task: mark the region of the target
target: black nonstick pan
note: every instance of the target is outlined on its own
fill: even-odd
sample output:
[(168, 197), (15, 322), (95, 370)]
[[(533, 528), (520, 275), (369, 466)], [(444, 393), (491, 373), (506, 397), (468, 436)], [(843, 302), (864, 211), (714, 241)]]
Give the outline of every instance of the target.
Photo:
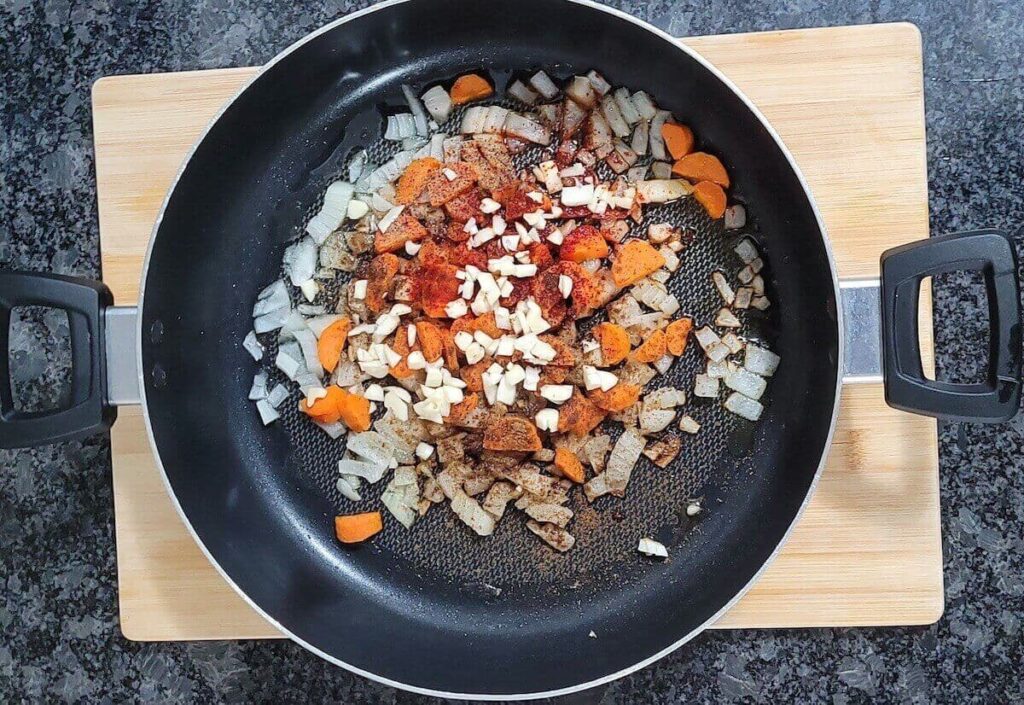
[[(73, 407), (57, 413), (27, 414), (14, 410), (5, 355), (0, 356), (0, 447), (60, 441), (102, 429), (114, 420), (114, 405), (138, 395), (169, 492), (201, 547), (234, 588), (279, 629), (313, 652), (345, 668), (397, 687), (447, 697), (492, 698), (542, 697), (591, 687), (643, 667), (694, 637), (738, 599), (777, 552), (812, 492), (831, 439), (844, 377), (884, 377), (889, 404), (910, 411), (971, 420), (1001, 420), (1015, 414), (1020, 401), (1019, 308), (1014, 251), (1005, 237), (992, 231), (934, 239), (888, 252), (882, 259), (882, 281), (842, 288), (814, 201), (787, 150), (757, 110), (713, 67), (660, 31), (609, 8), (570, 0), (403, 0), (351, 15), (307, 37), (274, 59), (217, 117), (184, 165), (154, 230), (137, 311), (113, 307), (103, 284), (52, 276), (0, 272), (0, 336), (5, 350), (11, 308), (32, 303), (68, 310), (74, 359)], [(760, 423), (747, 426), (714, 405), (693, 407), (704, 429), (667, 470), (636, 472), (625, 500), (603, 498), (579, 512), (576, 549), (556, 555), (513, 520), (488, 539), (479, 539), (442, 507), (407, 532), (392, 523), (377, 541), (352, 550), (335, 542), (331, 521), (341, 505), (331, 482), (335, 447), (293, 412), (266, 429), (247, 397), (254, 366), (241, 347), (257, 292), (279, 276), (282, 251), (354, 148), (379, 138), (380, 124), (352, 120), (372, 109), (402, 104), (400, 84), (421, 86), (472, 71), (486, 70), (499, 83), (540, 67), (561, 78), (597, 68), (614, 84), (645, 90), (695, 130), (706, 149), (720, 155), (734, 177), (733, 194), (752, 216), (749, 231), (765, 253), (772, 306), (756, 324), (782, 358)], [(917, 343), (917, 290), (923, 277), (956, 269), (980, 269), (988, 281), (992, 338), (987, 383), (954, 386), (924, 379)], [(684, 267), (725, 266), (733, 243), (720, 225), (683, 203), (673, 214), (698, 232)], [(715, 291), (702, 280), (672, 284), (700, 322), (713, 315)], [(652, 535), (670, 547), (670, 560), (652, 563), (634, 551), (639, 535)], [(699, 362), (696, 351), (669, 374), (687, 389)], [(699, 497), (706, 511), (687, 517), (686, 501)]]

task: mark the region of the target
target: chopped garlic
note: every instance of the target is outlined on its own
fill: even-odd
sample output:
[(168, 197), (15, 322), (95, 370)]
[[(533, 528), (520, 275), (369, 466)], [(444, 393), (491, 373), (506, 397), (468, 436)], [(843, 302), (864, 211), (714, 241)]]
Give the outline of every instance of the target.
[(573, 385), (544, 385), (540, 387), (540, 396), (555, 404), (561, 404), (569, 400), (572, 395), (574, 389)]
[(484, 358), (486, 351), (482, 345), (476, 342), (472, 342), (464, 351), (468, 364), (475, 364)]
[(415, 256), (420, 250), (422, 246), (421, 244), (410, 240), (405, 243), (405, 250), (407, 254), (411, 256)]
[(592, 366), (587, 365), (583, 366), (584, 385), (588, 391), (600, 388), (603, 391), (608, 391), (614, 387), (618, 382), (617, 376), (610, 372), (598, 369)]
[(572, 278), (566, 275), (559, 275), (558, 284), (559, 291), (560, 291), (564, 298), (568, 298), (572, 292), (573, 286), (573, 282)]
[(301, 283), (299, 287), (307, 301), (311, 302), (314, 301), (320, 290), (319, 284), (312, 278)]
[(668, 554), (667, 548), (661, 543), (649, 538), (641, 538), (637, 548), (639, 552), (652, 557), (667, 558)]
[(535, 415), (535, 422), (538, 429), (543, 431), (556, 432), (558, 428), (559, 418), (559, 412), (555, 409), (542, 409)]
[(490, 198), (486, 197), (481, 200), (480, 209), (484, 214), (492, 214), (501, 209), (501, 204)]
[(364, 201), (353, 199), (349, 201), (346, 212), (347, 218), (354, 221), (362, 218), (368, 213), (369, 207)]
[(408, 354), (407, 363), (408, 367), (413, 370), (421, 370), (427, 367), (426, 361), (422, 352), (420, 351), (414, 351)]
[(456, 299), (448, 303), (445, 308), (446, 315), (451, 318), (458, 318), (465, 315), (468, 311), (468, 308), (464, 300), (460, 299)]
[(434, 452), (434, 447), (431, 445), (424, 442), (419, 442), (415, 450), (416, 456), (424, 460), (430, 458)]

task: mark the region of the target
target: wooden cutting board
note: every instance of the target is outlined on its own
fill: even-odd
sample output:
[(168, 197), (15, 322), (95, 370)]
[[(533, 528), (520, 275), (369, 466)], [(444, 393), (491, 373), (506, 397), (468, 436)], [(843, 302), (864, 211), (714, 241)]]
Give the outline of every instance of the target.
[[(879, 255), (887, 247), (929, 236), (921, 43), (917, 28), (905, 23), (693, 38), (683, 40), (721, 68), (761, 108), (795, 154), (821, 208), (843, 277), (877, 276)], [(886, 407), (880, 384), (844, 388), (837, 431), (823, 476), (811, 503), (785, 547), (754, 588), (715, 626), (728, 628), (925, 624), (937, 620), (943, 610), (936, 423)], [(214, 114), (257, 70), (241, 69), (103, 78), (92, 89), (103, 275), (119, 304), (137, 300), (141, 264), (156, 214), (187, 150)], [(199, 551), (176, 514), (159, 477), (138, 408), (123, 408), (111, 433), (121, 625), (125, 636), (134, 640), (176, 640), (280, 637), (224, 582)], [(929, 298), (920, 324), (926, 339), (922, 346), (930, 362), (932, 345)]]

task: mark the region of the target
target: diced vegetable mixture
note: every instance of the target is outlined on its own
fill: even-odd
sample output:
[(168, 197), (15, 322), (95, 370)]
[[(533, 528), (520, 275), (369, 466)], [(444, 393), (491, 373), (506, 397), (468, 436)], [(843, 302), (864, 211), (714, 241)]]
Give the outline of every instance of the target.
[[(284, 278), (264, 288), (254, 306), (254, 328), (242, 345), (258, 361), (270, 336), (278, 336), (276, 367), (290, 383), (272, 384), (264, 370), (256, 375), (249, 395), (265, 425), (277, 420), (282, 404), (291, 403), (344, 448), (336, 488), (353, 506), (353, 513), (336, 518), (336, 535), (342, 543), (362, 542), (383, 530), (382, 514), (359, 494), (363, 484), (387, 483), (379, 503), (407, 530), (435, 504), (446, 504), (473, 532), (486, 537), (511, 509), (526, 513), (528, 530), (559, 552), (572, 549), (570, 494), (577, 486), (590, 502), (606, 494), (623, 497), (640, 456), (665, 469), (701, 427), (690, 415), (677, 416), (690, 395), (719, 399), (731, 413), (756, 422), (763, 412), (761, 398), (781, 359), (768, 349), (738, 335), (747, 309), (767, 309), (762, 259), (754, 241), (746, 237), (736, 247), (737, 273), (682, 271), (681, 262), (689, 237), (670, 223), (645, 223), (645, 206), (692, 198), (729, 229), (743, 228), (747, 217), (742, 205), (728, 203), (729, 174), (719, 158), (699, 149), (699, 136), (641, 91), (613, 87), (595, 70), (559, 85), (542, 71), (505, 89), (521, 110), (482, 103), (496, 94), (490, 78), (472, 73), (420, 93), (403, 87), (409, 111), (388, 116), (383, 137), (401, 143), (402, 150), (384, 164), (372, 165), (364, 150), (350, 160), (345, 177), (327, 186), (322, 205), (284, 255)], [(723, 301), (713, 321), (694, 321), (666, 285), (673, 276), (710, 277)], [(692, 336), (707, 362), (689, 390), (664, 387), (645, 393), (648, 384), (684, 354)], [(517, 171), (512, 157), (530, 147), (543, 147), (542, 158)], [(665, 546), (643, 537), (639, 552), (666, 558)], [(623, 425), (615, 442), (605, 430), (609, 422)]]

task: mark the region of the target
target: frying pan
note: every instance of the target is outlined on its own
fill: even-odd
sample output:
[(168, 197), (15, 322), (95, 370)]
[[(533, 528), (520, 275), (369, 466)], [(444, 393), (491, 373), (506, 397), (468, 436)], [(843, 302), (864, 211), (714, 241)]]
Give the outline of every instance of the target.
[[(1006, 236), (990, 231), (931, 239), (884, 253), (880, 281), (840, 285), (821, 219), (793, 159), (764, 118), (736, 88), (704, 60), (662, 32), (614, 10), (574, 0), (481, 3), (474, 0), (399, 0), (348, 16), (308, 36), (278, 56), (222, 110), (186, 160), (157, 220), (147, 257), (138, 309), (114, 306), (102, 283), (29, 273), (0, 273), (0, 340), (5, 350), (12, 307), (48, 305), (68, 311), (73, 355), (72, 405), (58, 412), (24, 413), (14, 409), (5, 354), (0, 357), (0, 447), (25, 446), (74, 438), (108, 428), (118, 403), (142, 402), (151, 442), (172, 499), (200, 547), (233, 587), (284, 634), (335, 664), (390, 685), (439, 696), (502, 699), (550, 696), (598, 685), (647, 665), (700, 633), (743, 594), (779, 549), (815, 487), (832, 435), (843, 380), (884, 378), (887, 401), (895, 407), (937, 416), (994, 422), (1014, 415), (1020, 402), (1020, 328), (1015, 256)], [(511, 74), (541, 68), (561, 78), (597, 67), (614, 84), (644, 90), (694, 129), (705, 149), (720, 154), (735, 178), (733, 193), (753, 217), (748, 230), (765, 254), (772, 307), (752, 326), (782, 357), (760, 423), (746, 426), (713, 404), (691, 409), (705, 427), (667, 471), (639, 467), (624, 500), (605, 498), (576, 510), (577, 548), (558, 556), (524, 531), (521, 518), (507, 517), (494, 536), (482, 541), (439, 506), (408, 533), (392, 523), (374, 543), (352, 549), (335, 543), (330, 520), (343, 504), (330, 485), (339, 446), (292, 414), (266, 429), (246, 396), (254, 367), (240, 347), (258, 290), (279, 276), (282, 250), (356, 146), (378, 139), (381, 121), (360, 121), (367, 112), (401, 104), (400, 84), (420, 87), (473, 70), (487, 70), (501, 85)], [(991, 341), (987, 382), (957, 385), (927, 380), (922, 372), (916, 331), (918, 286), (924, 277), (956, 269), (982, 270), (989, 290)], [(715, 295), (704, 280), (711, 267), (729, 266), (729, 234), (685, 203), (669, 214), (698, 231), (673, 290), (701, 322), (712, 315)], [(639, 535), (652, 535), (670, 546), (671, 559), (656, 564), (634, 553)], [(666, 377), (687, 389), (701, 360), (691, 350)], [(695, 518), (679, 510), (697, 496), (707, 509)]]

